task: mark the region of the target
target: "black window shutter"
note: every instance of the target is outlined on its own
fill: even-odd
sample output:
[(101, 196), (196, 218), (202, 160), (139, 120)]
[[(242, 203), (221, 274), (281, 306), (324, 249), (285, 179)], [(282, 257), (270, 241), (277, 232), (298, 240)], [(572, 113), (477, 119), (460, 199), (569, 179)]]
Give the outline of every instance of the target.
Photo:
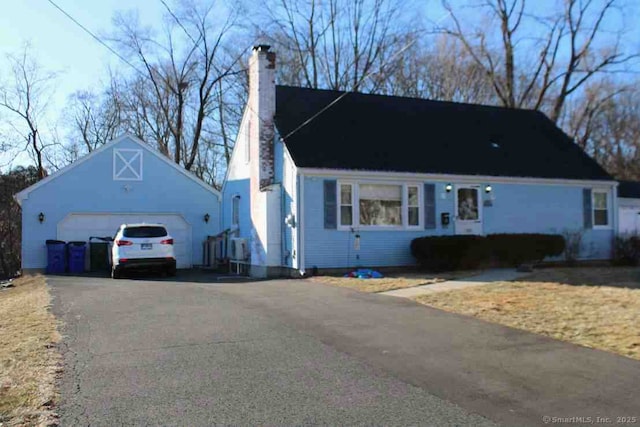
[(436, 229), (436, 216), (435, 193), (435, 184), (425, 183), (424, 186), (424, 213), (425, 229)]
[(593, 227), (592, 216), (592, 191), (588, 188), (583, 188), (583, 205), (584, 227), (586, 229), (590, 229)]
[(324, 180), (324, 229), (337, 229), (337, 185), (336, 180)]

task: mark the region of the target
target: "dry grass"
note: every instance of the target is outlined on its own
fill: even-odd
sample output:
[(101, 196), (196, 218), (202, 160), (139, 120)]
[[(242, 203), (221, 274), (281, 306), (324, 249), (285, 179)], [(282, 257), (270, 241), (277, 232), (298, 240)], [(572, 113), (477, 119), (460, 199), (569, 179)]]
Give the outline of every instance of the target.
[[(590, 284), (609, 281), (613, 284), (619, 284), (618, 277), (623, 279), (631, 273), (630, 269), (610, 269), (598, 269), (599, 277), (588, 277), (588, 271), (558, 269), (555, 277), (552, 270), (545, 270), (523, 279), (528, 281), (491, 284), (484, 286), (422, 296), (417, 298), (418, 302), (453, 312), (475, 316), (482, 319), (533, 332), (585, 346), (613, 352), (635, 359), (640, 359), (640, 290), (610, 286), (577, 286), (553, 282), (532, 281), (531, 278), (553, 278), (558, 279), (564, 276), (568, 279)], [(587, 268), (592, 274), (597, 272)]]
[(374, 293), (437, 283), (448, 280), (465, 277), (470, 277), (478, 274), (482, 271), (476, 270), (468, 270), (466, 271), (435, 273), (413, 273), (407, 274), (389, 275), (379, 279), (369, 279), (349, 278), (333, 276), (316, 276), (311, 278), (311, 280), (323, 283), (352, 289), (363, 292)]
[(55, 319), (49, 310), (50, 298), (43, 276), (27, 276), (14, 281), (15, 287), (0, 292), (0, 370), (0, 425), (47, 425), (55, 420), (52, 406), (55, 399), (55, 377), (59, 366), (60, 358), (53, 345), (60, 337), (57, 331)]
[(522, 280), (534, 282), (551, 282), (575, 285), (587, 285), (606, 286), (636, 288), (640, 288), (640, 268), (636, 267), (577, 267), (575, 268), (552, 268), (536, 270), (531, 274), (526, 276)]

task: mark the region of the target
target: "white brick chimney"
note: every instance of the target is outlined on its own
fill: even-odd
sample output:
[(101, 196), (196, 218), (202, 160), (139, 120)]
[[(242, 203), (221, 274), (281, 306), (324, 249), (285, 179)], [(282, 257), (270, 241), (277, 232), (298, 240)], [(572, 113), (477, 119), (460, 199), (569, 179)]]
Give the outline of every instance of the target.
[(260, 160), (255, 164), (258, 168), (256, 172), (260, 189), (263, 190), (274, 182), (274, 138), (275, 134), (274, 121), (276, 104), (275, 93), (275, 65), (276, 57), (274, 52), (270, 52), (267, 45), (254, 46), (249, 65), (249, 105), (251, 109), (250, 120), (250, 134), (254, 141), (257, 139), (258, 143), (255, 147), (252, 147), (251, 158)]
[(252, 234), (250, 243), (251, 257), (251, 276), (262, 277), (278, 274), (278, 267), (282, 266), (281, 222), (281, 190), (280, 183), (276, 182), (274, 157), (276, 92), (275, 79), (276, 55), (265, 45), (254, 46), (249, 65), (249, 95), (248, 100), (250, 177)]

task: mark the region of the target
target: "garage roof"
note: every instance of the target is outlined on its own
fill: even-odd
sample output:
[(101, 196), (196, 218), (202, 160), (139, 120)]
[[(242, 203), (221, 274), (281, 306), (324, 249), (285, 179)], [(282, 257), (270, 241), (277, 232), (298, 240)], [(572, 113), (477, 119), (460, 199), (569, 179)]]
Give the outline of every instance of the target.
[(618, 197), (625, 198), (640, 198), (640, 181), (619, 181), (618, 192)]
[(155, 156), (164, 162), (169, 166), (175, 169), (188, 178), (215, 195), (220, 199), (220, 192), (204, 182), (181, 166), (172, 161), (160, 152), (132, 134), (125, 134), (113, 140), (67, 166), (52, 174), (31, 186), (14, 195), (15, 200), (21, 205), (23, 200), (27, 198), (29, 193), (46, 184), (54, 180), (58, 177), (72, 170), (78, 166), (104, 151), (125, 140), (138, 144), (148, 152)]

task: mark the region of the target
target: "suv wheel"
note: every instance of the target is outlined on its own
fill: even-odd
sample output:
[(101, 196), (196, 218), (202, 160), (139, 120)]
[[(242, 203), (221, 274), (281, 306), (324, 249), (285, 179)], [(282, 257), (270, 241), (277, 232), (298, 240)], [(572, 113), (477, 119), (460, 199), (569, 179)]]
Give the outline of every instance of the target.
[(175, 277), (176, 275), (176, 267), (171, 266), (173, 267), (169, 267), (166, 269), (166, 273), (168, 277)]
[(122, 276), (121, 269), (118, 267), (112, 267), (111, 274), (112, 279), (118, 279), (122, 278)]

